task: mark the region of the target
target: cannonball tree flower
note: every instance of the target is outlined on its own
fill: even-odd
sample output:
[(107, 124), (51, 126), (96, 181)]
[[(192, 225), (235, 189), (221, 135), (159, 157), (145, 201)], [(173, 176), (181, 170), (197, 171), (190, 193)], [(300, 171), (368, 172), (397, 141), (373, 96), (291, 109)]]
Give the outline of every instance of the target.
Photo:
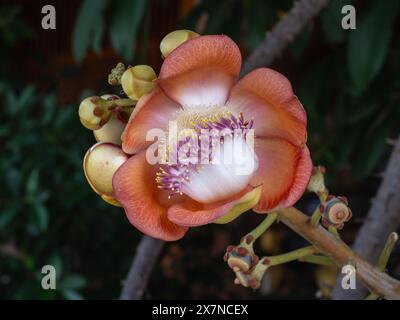
[[(122, 164), (113, 176), (113, 195), (124, 208), (129, 220), (137, 229), (150, 236), (168, 241), (176, 240), (184, 236), (188, 228), (213, 223), (225, 223), (251, 208), (258, 213), (269, 213), (295, 204), (305, 191), (311, 175), (312, 163), (306, 143), (306, 114), (300, 102), (293, 92), (290, 82), (282, 74), (267, 68), (261, 68), (253, 71), (238, 81), (238, 77), (241, 66), (241, 55), (238, 47), (229, 37), (222, 35), (206, 35), (191, 38), (167, 54), (163, 63), (154, 90), (140, 98), (122, 135), (122, 150), (131, 157)], [(145, 140), (147, 133), (153, 129), (168, 130), (170, 121), (175, 121), (179, 129), (191, 129), (198, 133), (203, 129), (224, 129), (254, 130), (255, 137), (254, 150), (245, 143), (226, 136), (218, 141), (222, 143), (218, 150), (229, 149), (234, 155), (240, 152), (245, 161), (255, 164), (247, 174), (236, 174), (235, 165), (226, 165), (220, 162), (194, 165), (184, 159), (173, 163), (149, 163), (146, 154), (154, 142)], [(209, 157), (220, 157), (217, 150)], [(241, 139), (245, 141), (245, 133)]]

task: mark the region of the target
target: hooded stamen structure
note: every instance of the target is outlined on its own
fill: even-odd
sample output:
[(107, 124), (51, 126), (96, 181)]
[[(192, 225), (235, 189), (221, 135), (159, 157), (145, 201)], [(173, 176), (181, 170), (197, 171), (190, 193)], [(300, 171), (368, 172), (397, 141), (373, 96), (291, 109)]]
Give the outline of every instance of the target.
[[(224, 167), (219, 164), (220, 170), (213, 162), (214, 156), (219, 153), (215, 151), (226, 141), (233, 141), (233, 137), (239, 138), (241, 142), (240, 146), (243, 150), (243, 145), (247, 133), (253, 126), (253, 120), (247, 121), (241, 112), (238, 117), (230, 112), (219, 117), (209, 116), (200, 118), (193, 125), (195, 134), (180, 140), (173, 149), (173, 153), (170, 153), (168, 163), (161, 165), (156, 177), (156, 181), (159, 188), (171, 191), (169, 198), (175, 195), (185, 193), (196, 198), (195, 193), (191, 185), (191, 177), (200, 174), (206, 166), (213, 166), (220, 171), (227, 177)], [(229, 152), (238, 151), (238, 142), (234, 142)], [(200, 183), (202, 190), (206, 187)], [(232, 162), (227, 164), (232, 166)], [(231, 188), (225, 188), (227, 191)]]

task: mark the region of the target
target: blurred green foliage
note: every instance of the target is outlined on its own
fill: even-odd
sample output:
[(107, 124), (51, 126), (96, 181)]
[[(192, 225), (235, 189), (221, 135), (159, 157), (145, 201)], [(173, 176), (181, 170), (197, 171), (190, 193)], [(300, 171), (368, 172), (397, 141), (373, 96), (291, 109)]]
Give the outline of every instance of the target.
[[(85, 152), (94, 142), (91, 132), (81, 127), (77, 114), (77, 106), (57, 106), (55, 92), (44, 94), (10, 70), (12, 57), (19, 41), (33, 37), (33, 33), (20, 16), (21, 9), (14, 6), (1, 6), (0, 11), (0, 40), (2, 44), (0, 71), (0, 139), (1, 145), (0, 174), (2, 178), (0, 200), (0, 298), (116, 298), (134, 251), (134, 246), (140, 234), (134, 231), (120, 209), (106, 205), (87, 185), (82, 170), (82, 159)], [(400, 44), (397, 40), (399, 23), (399, 0), (371, 1), (354, 1), (357, 11), (357, 30), (345, 30), (341, 28), (342, 6), (353, 2), (349, 0), (331, 0), (320, 16), (301, 33), (277, 62), (275, 67), (289, 76), (300, 99), (307, 110), (309, 125), (309, 143), (315, 163), (326, 165), (333, 184), (338, 171), (345, 170), (348, 176), (365, 183), (380, 161), (384, 163), (385, 140), (399, 130), (400, 116)], [(83, 0), (77, 15), (71, 38), (74, 58), (80, 62), (91, 49), (101, 54), (106, 34), (113, 48), (128, 62), (135, 62), (135, 45), (139, 35), (146, 50), (150, 25), (157, 25), (157, 21), (149, 21), (149, 8), (154, 1), (163, 8), (169, 5), (169, 1)], [(208, 15), (204, 34), (227, 34), (240, 44), (245, 55), (258, 45), (284, 12), (291, 8), (293, 0), (228, 0), (222, 1), (202, 0), (176, 27), (194, 29), (203, 15)], [(58, 272), (57, 290), (41, 290), (41, 269), (44, 264), (54, 264)], [(157, 297), (170, 297), (168, 292), (158, 290)], [(187, 297), (188, 290), (180, 288), (182, 297)]]
[(331, 1), (321, 16), (323, 34), (320, 38), (325, 51), (307, 69), (297, 85), (297, 92), (309, 115), (309, 130), (310, 144), (313, 149), (313, 160), (325, 164), (333, 174), (344, 167), (356, 178), (360, 180), (368, 176), (375, 168), (385, 149), (385, 140), (399, 128), (400, 115), (399, 76), (399, 43), (394, 39), (395, 18), (399, 17), (400, 0), (382, 1), (363, 1), (361, 5), (356, 7), (356, 30), (342, 30), (341, 25), (342, 14), (340, 10), (344, 4), (351, 4), (351, 1)]
[[(0, 18), (0, 38), (3, 46), (0, 52), (2, 60), (0, 71), (0, 140), (1, 146), (0, 169), (1, 180), (0, 191), (0, 299), (80, 299), (84, 296), (103, 298), (117, 297), (139, 233), (133, 231), (121, 210), (110, 206), (101, 201), (88, 185), (82, 171), (82, 160), (86, 150), (95, 142), (92, 133), (81, 126), (77, 112), (77, 106), (57, 106), (55, 92), (45, 93), (39, 91), (32, 85), (24, 82), (24, 74), (14, 70), (21, 63), (12, 60), (19, 42), (30, 37), (34, 34), (20, 16), (20, 7), (6, 6), (0, 8), (0, 12), (8, 12), (9, 16)], [(46, 263), (55, 266), (57, 275), (56, 290), (43, 290), (41, 286), (42, 275), (41, 270)], [(115, 241), (115, 234), (121, 235), (118, 239), (128, 244), (121, 248), (119, 243)], [(120, 261), (117, 266), (111, 261)]]
[[(138, 28), (145, 12), (146, 6), (149, 2), (145, 0), (116, 0), (112, 1), (111, 10), (106, 11), (109, 17), (108, 32), (110, 41), (114, 49), (124, 58), (126, 62), (131, 62), (133, 58)], [(108, 0), (83, 0), (77, 18), (72, 38), (73, 52), (75, 58), (79, 63), (83, 58), (91, 46), (95, 52), (100, 53), (102, 48), (101, 47), (105, 29), (104, 15), (106, 7), (110, 4)]]
[[(32, 86), (25, 87), (21, 92), (17, 93), (0, 81), (0, 98), (2, 102), (2, 111), (0, 117), (0, 138), (2, 145), (2, 156), (0, 160), (0, 174), (3, 178), (1, 190), (0, 239), (0, 298), (57, 298), (76, 299), (81, 298), (81, 289), (85, 287), (89, 279), (92, 284), (97, 281), (99, 286), (108, 286), (110, 291), (117, 295), (120, 287), (120, 282), (125, 270), (108, 262), (114, 260), (122, 261), (122, 266), (128, 264), (133, 250), (129, 245), (119, 250), (113, 236), (123, 230), (128, 243), (134, 243), (136, 234), (132, 230), (120, 209), (108, 206), (95, 195), (88, 185), (82, 172), (82, 159), (85, 151), (93, 142), (93, 138), (79, 123), (75, 108), (71, 106), (60, 108), (56, 106), (54, 94), (44, 95), (37, 93)], [(40, 285), (42, 277), (40, 270), (45, 263), (55, 265), (57, 272), (57, 290), (42, 290)]]

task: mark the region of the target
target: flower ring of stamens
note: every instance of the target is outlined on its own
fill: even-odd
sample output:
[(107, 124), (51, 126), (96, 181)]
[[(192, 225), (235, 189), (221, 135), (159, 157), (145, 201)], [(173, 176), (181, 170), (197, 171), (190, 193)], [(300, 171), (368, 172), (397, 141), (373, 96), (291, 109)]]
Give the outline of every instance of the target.
[[(195, 130), (196, 136), (187, 136), (179, 141), (172, 149), (174, 152), (169, 154), (170, 158), (167, 164), (162, 164), (156, 175), (156, 181), (159, 188), (165, 190), (172, 190), (168, 198), (178, 194), (182, 195), (184, 187), (191, 182), (190, 176), (194, 173), (199, 173), (204, 165), (200, 162), (199, 149), (200, 151), (204, 140), (204, 130), (209, 131), (214, 130), (213, 135), (219, 137), (219, 143), (223, 144), (225, 139), (229, 136), (240, 135), (245, 138), (248, 131), (253, 128), (254, 120), (246, 121), (241, 111), (237, 117), (230, 112), (225, 112), (218, 117), (212, 116), (208, 116), (197, 119), (197, 123), (192, 124)], [(195, 150), (196, 156), (194, 157), (185, 154), (185, 157), (176, 157), (180, 149), (183, 145), (187, 145)], [(215, 140), (209, 139), (209, 145), (208, 163), (211, 163), (214, 152), (217, 146), (214, 144)], [(211, 137), (208, 134), (207, 138)]]
[(157, 172), (156, 182), (158, 183), (158, 188), (165, 190), (170, 190), (172, 191), (168, 197), (169, 199), (174, 195), (178, 194), (182, 195), (182, 188), (184, 183), (190, 182), (190, 173), (189, 166), (180, 164), (175, 164), (173, 165), (162, 165), (159, 172)]

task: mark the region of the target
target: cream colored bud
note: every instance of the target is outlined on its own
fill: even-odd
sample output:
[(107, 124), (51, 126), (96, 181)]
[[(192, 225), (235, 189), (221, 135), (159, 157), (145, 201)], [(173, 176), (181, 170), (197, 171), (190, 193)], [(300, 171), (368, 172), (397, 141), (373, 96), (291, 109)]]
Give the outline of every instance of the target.
[(117, 170), (129, 157), (123, 152), (119, 146), (111, 143), (97, 143), (87, 151), (83, 161), (84, 173), (90, 185), (96, 193), (97, 193), (106, 201), (114, 205), (119, 203), (114, 198), (112, 183), (112, 179), (114, 174)]
[(89, 97), (84, 99), (81, 103), (79, 107), (79, 117), (82, 124), (87, 128), (91, 130), (96, 130), (100, 128), (110, 119), (111, 115), (111, 111), (106, 107), (102, 104), (103, 99), (95, 96), (96, 97)]
[[(118, 118), (118, 114), (114, 111), (109, 121), (99, 129), (93, 131), (94, 136), (97, 142), (108, 142), (120, 145), (122, 144), (121, 135), (127, 123)], [(116, 100), (120, 98), (116, 95), (108, 94), (106, 95), (102, 95), (101, 98), (105, 100)]]
[(164, 58), (168, 56), (173, 50), (188, 40), (195, 37), (199, 36), (199, 34), (189, 30), (178, 30), (171, 32), (165, 36), (162, 40), (160, 44), (160, 50)]
[(154, 89), (154, 84), (153, 80), (155, 80), (157, 76), (153, 69), (147, 65), (137, 65), (126, 70), (122, 75), (121, 80), (121, 84), (124, 91), (130, 99), (135, 100), (139, 100), (140, 97), (150, 92)]
[(92, 131), (97, 142), (106, 142), (113, 143), (119, 145), (123, 144), (122, 143), (121, 136), (126, 124), (119, 119), (118, 118), (116, 114), (114, 113), (111, 118), (104, 126), (97, 130)]

